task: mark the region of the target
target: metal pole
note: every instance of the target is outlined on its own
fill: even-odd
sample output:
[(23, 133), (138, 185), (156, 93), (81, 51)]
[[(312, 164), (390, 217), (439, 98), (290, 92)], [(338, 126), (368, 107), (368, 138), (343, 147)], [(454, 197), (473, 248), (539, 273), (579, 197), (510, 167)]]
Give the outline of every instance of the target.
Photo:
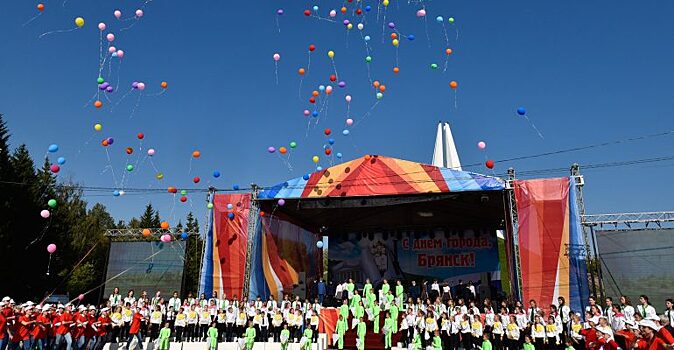
[(249, 210), (248, 223), (248, 229), (247, 227), (248, 234), (245, 269), (244, 274), (244, 282), (242, 296), (243, 299), (249, 298), (250, 286), (250, 281), (253, 255), (252, 252), (256, 231), (256, 225), (259, 212), (258, 196), (259, 188), (256, 184), (251, 184), (251, 205)]
[(514, 282), (512, 286), (512, 290), (518, 300), (522, 299), (523, 292), (520, 255), (518, 233), (518, 215), (516, 205), (516, 200), (514, 190), (515, 176), (515, 172), (514, 168), (508, 168), (508, 174), (507, 191), (509, 211), (511, 219), (511, 231), (512, 233), (511, 246), (513, 257), (512, 256), (515, 271), (514, 276)]

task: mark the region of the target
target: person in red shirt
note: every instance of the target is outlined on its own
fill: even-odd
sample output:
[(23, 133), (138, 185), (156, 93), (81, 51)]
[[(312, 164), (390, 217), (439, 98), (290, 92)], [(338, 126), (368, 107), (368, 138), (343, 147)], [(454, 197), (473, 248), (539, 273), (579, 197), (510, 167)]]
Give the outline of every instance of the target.
[(18, 343), (20, 341), (22, 342), (24, 350), (32, 350), (32, 343), (31, 334), (34, 327), (35, 321), (32, 313), (33, 307), (32, 305), (25, 308), (25, 313), (19, 317), (17, 324), (17, 330), (12, 340), (12, 342)]
[(43, 311), (36, 317), (36, 322), (32, 332), (33, 340), (36, 345), (37, 345), (39, 350), (47, 350), (46, 345), (47, 347), (47, 336), (50, 331), (51, 326), (51, 322), (49, 314), (49, 305), (45, 305), (39, 309)]
[(67, 345), (66, 350), (72, 350), (72, 337), (70, 329), (74, 322), (73, 317), (71, 313), (71, 306), (67, 305), (64, 311), (64, 306), (59, 304), (59, 310), (62, 312), (58, 319), (58, 322), (53, 325), (57, 327), (56, 333), (55, 344), (55, 348), (59, 348), (64, 340)]
[(87, 321), (87, 325), (84, 332), (85, 342), (85, 347), (88, 349), (93, 349), (96, 341), (96, 336), (97, 330), (96, 326), (97, 320), (96, 313), (96, 309), (94, 306), (90, 306), (86, 315)]
[(596, 327), (597, 337), (597, 348), (604, 350), (618, 350), (619, 346), (610, 333), (604, 333), (604, 329), (600, 327)]
[(74, 316), (75, 324), (71, 331), (73, 340), (76, 344), (76, 349), (85, 349), (86, 342), (85, 333), (86, 328), (88, 323), (88, 320), (85, 306), (81, 305), (78, 308), (78, 312)]
[(133, 315), (129, 331), (129, 336), (127, 342), (127, 350), (131, 350), (130, 345), (134, 337), (138, 340), (138, 347), (143, 350), (143, 337), (141, 331), (141, 324), (144, 320), (143, 316), (138, 312)]
[(657, 332), (661, 329), (651, 320), (646, 319), (639, 322), (639, 326), (641, 333), (643, 341), (637, 343), (636, 349), (641, 350), (667, 350), (667, 346), (661, 338), (657, 336)]
[(94, 346), (93, 350), (102, 350), (104, 346), (109, 340), (109, 336), (108, 332), (111, 321), (110, 317), (108, 315), (108, 308), (103, 308), (100, 315), (95, 323), (96, 327), (96, 342)]
[[(4, 312), (0, 312), (0, 350), (4, 350), (7, 346), (9, 341), (9, 337), (7, 333), (7, 320), (5, 314), (4, 316)], [(0, 308), (3, 308), (5, 302), (3, 301), (1, 305), (0, 303)]]

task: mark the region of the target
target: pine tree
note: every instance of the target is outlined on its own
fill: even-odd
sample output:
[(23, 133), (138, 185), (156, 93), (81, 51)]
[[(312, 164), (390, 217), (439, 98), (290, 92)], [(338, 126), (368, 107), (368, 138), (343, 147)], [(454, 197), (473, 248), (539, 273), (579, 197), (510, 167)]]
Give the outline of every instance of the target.
[(153, 208), (151, 203), (148, 203), (142, 215), (141, 215), (139, 220), (140, 222), (141, 227), (146, 228), (156, 228), (160, 226), (158, 225), (154, 226), (154, 216), (156, 216), (156, 214)]
[(186, 218), (185, 230), (191, 234), (187, 240), (186, 244), (185, 253), (184, 277), (183, 294), (187, 295), (187, 292), (197, 292), (199, 288), (199, 280), (201, 269), (201, 265), (204, 241), (203, 241), (198, 233), (199, 231), (199, 225), (192, 212), (189, 212)]

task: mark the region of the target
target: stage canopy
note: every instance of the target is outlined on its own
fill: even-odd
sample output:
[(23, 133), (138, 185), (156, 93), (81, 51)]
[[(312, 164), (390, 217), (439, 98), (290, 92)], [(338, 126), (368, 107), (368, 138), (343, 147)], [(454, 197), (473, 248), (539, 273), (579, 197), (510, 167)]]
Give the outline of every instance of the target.
[(477, 191), (501, 191), (505, 189), (505, 182), (500, 178), (469, 172), (444, 168), (388, 157), (373, 155), (368, 155), (358, 159), (339, 164), (323, 170), (284, 182), (260, 192), (258, 199), (287, 199), (341, 197), (382, 196)]

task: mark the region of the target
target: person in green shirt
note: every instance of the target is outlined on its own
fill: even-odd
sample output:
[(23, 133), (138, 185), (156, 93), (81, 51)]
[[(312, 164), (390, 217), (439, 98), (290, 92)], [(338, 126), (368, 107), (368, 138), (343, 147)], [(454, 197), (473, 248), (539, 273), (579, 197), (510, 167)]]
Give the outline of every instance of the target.
[(381, 310), (379, 304), (375, 303), (372, 309), (373, 317), (373, 325), (374, 331), (375, 333), (379, 333), (379, 326), (380, 316)]
[[(435, 330), (433, 338), (432, 343), (433, 350), (442, 350), (442, 341), (438, 330)], [(491, 350), (491, 349), (492, 348), (488, 349)]]
[(347, 294), (348, 292), (347, 296), (349, 300), (353, 297), (353, 293), (355, 288), (355, 286), (353, 282), (353, 279), (349, 279), (347, 284), (346, 286)]
[(371, 287), (366, 295), (365, 293), (365, 297), (367, 302), (367, 307), (371, 309), (372, 309), (374, 305), (376, 302), (376, 296)]
[(303, 336), (305, 339), (303, 349), (306, 350), (311, 350), (312, 348), (313, 330), (309, 327), (307, 327), (304, 332)]
[[(488, 332), (484, 332), (483, 334), (483, 338), (482, 347), (481, 345), (482, 350), (492, 350), (492, 345), (490, 341), (490, 333)], [(435, 340), (434, 338), (434, 342), (435, 344)]]
[(399, 311), (398, 306), (394, 303), (390, 306), (390, 310), (391, 317), (393, 321), (393, 332), (396, 333), (398, 332), (398, 321)]
[(358, 291), (355, 291), (352, 298), (351, 297), (350, 307), (353, 308), (357, 306), (361, 300), (361, 297)]
[(347, 300), (345, 299), (339, 309), (339, 315), (343, 317), (345, 320), (348, 319), (349, 309)]
[(365, 311), (364, 307), (362, 302), (359, 302), (354, 308), (354, 318), (359, 319), (363, 317), (364, 317)]
[(367, 297), (369, 296), (369, 292), (372, 290), (372, 286), (371, 282), (369, 278), (367, 278), (364, 285), (363, 290), (363, 296)]
[(366, 323), (362, 320), (364, 319), (361, 317), (357, 326), (358, 347), (356, 348), (359, 350), (364, 350), (365, 348)]
[(218, 331), (216, 326), (216, 322), (212, 322), (210, 327), (207, 332), (207, 335), (209, 339), (209, 349), (211, 350), (215, 350), (217, 349), (218, 341)]
[(573, 346), (573, 342), (570, 337), (565, 343), (566, 347), (565, 346), (565, 350), (575, 350), (575, 348)]
[(253, 326), (253, 322), (249, 320), (248, 327), (245, 332), (245, 346), (247, 350), (251, 350), (253, 348), (256, 336), (256, 331), (254, 327)]
[(348, 329), (348, 325), (346, 319), (340, 315), (336, 325), (336, 329), (335, 329), (338, 336), (337, 345), (338, 343), (338, 349), (342, 350), (344, 345), (344, 335)]
[(288, 329), (288, 324), (284, 323), (283, 327), (284, 327), (280, 334), (281, 348), (283, 350), (287, 350), (290, 337), (290, 332)]
[(381, 294), (383, 297), (387, 297), (386, 296), (390, 290), (390, 285), (389, 285), (387, 280), (385, 279), (384, 278), (383, 283), (381, 289)]
[(419, 330), (413, 333), (415, 333), (415, 334), (413, 338), (413, 343), (412, 350), (421, 350), (422, 346), (420, 334), (422, 332)]
[(390, 349), (391, 347), (392, 336), (393, 330), (393, 319), (392, 321), (390, 312), (387, 312), (385, 318), (383, 329), (382, 328), (384, 335), (384, 349)]
[(402, 305), (403, 299), (403, 295), (404, 289), (401, 281), (399, 280), (397, 280), (397, 284), (395, 288), (395, 296), (396, 300), (399, 305)]
[(525, 337), (525, 341), (523, 345), (523, 350), (535, 350), (535, 348), (533, 344), (532, 345), (532, 340), (530, 335), (526, 335)]
[(169, 348), (169, 344), (171, 333), (170, 324), (166, 323), (164, 327), (165, 328), (162, 328), (159, 334), (159, 350), (168, 350)]

